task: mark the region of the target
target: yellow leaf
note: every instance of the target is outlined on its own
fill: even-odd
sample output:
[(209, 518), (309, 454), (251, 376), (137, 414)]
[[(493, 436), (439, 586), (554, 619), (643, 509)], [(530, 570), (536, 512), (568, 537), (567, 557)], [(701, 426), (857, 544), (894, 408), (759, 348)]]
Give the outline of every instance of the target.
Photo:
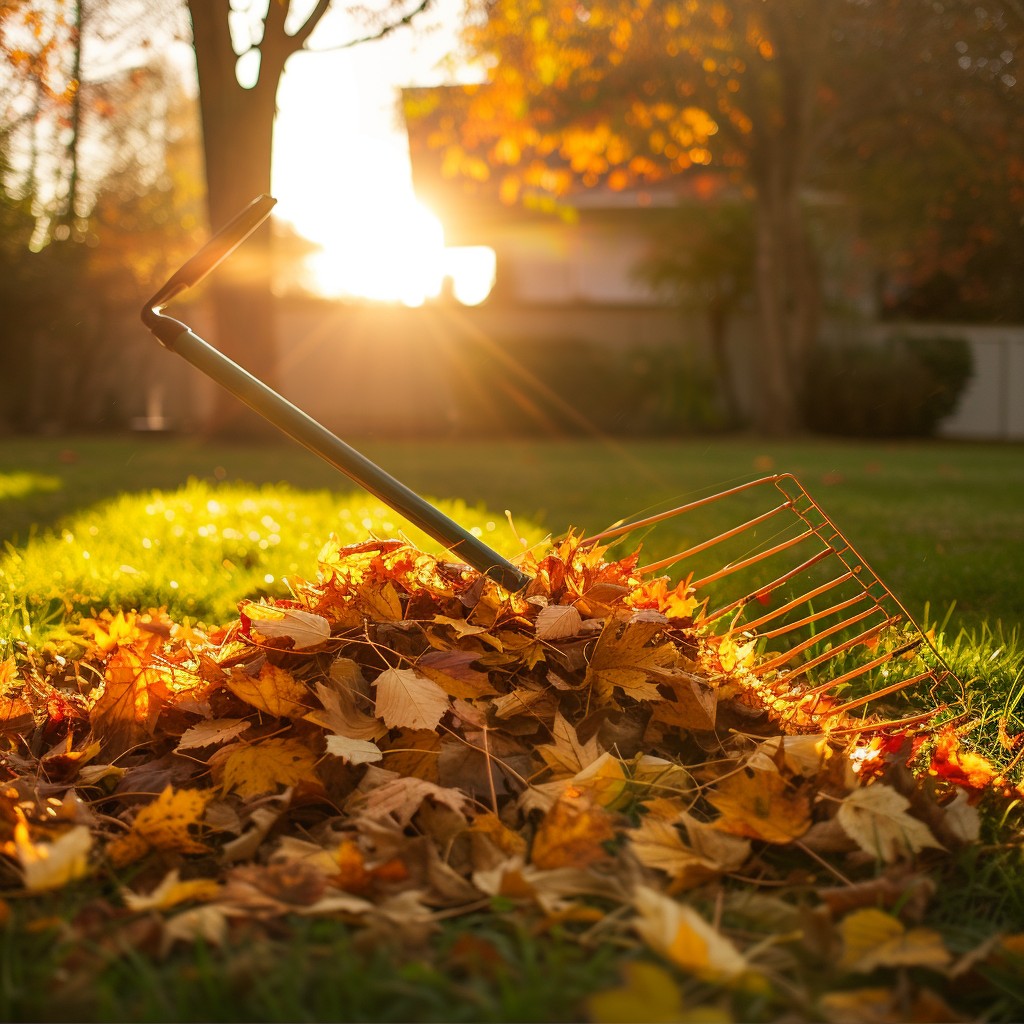
[(952, 958), (937, 932), (926, 928), (906, 929), (900, 920), (874, 907), (856, 911), (846, 916), (840, 924), (839, 929), (843, 944), (839, 965), (843, 969), (868, 973), (879, 967), (918, 966), (939, 969), (946, 967)]
[(866, 852), (887, 862), (894, 862), (902, 856), (911, 855), (927, 847), (942, 848), (925, 824), (908, 813), (909, 801), (890, 786), (874, 785), (854, 790), (842, 802), (837, 813), (837, 820), (847, 835)]
[(32, 893), (59, 888), (86, 875), (89, 869), (88, 858), (92, 843), (92, 838), (89, 828), (84, 825), (75, 826), (51, 842), (32, 843), (25, 820), (20, 820), (14, 826), (14, 845), (17, 858), (22, 868), (25, 888)]
[(719, 829), (730, 834), (784, 844), (804, 834), (811, 826), (810, 803), (807, 794), (795, 788), (776, 772), (744, 770), (728, 776), (717, 784), (708, 796), (709, 801), (723, 815), (714, 824)]
[(295, 739), (273, 738), (249, 744), (240, 744), (233, 748), (226, 748), (221, 785), (224, 792), (234, 791), (245, 799), (274, 792), (281, 786), (290, 786), (300, 781), (315, 779), (315, 758), (311, 750), (303, 743)]
[(597, 993), (586, 1000), (588, 1018), (596, 1024), (631, 1024), (638, 1021), (645, 1021), (654, 1024), (681, 1024), (703, 1022), (707, 1024), (727, 1024), (732, 1018), (723, 1011), (705, 1007), (686, 1012), (679, 987), (671, 975), (660, 966), (643, 961), (628, 961), (622, 966), (623, 984)]
[(748, 969), (747, 961), (731, 942), (718, 932), (692, 909), (655, 890), (641, 886), (636, 889), (634, 904), (638, 914), (635, 926), (643, 941), (653, 950), (685, 970), (702, 979), (718, 981), (736, 979)]
[(169, 785), (155, 800), (141, 809), (135, 819), (129, 832), (114, 839), (107, 847), (107, 854), (116, 866), (123, 866), (136, 860), (153, 850), (187, 853), (206, 853), (209, 847), (195, 838), (194, 831), (200, 827), (202, 817), (211, 794), (203, 791), (185, 789), (176, 791)]
[(266, 662), (262, 667), (258, 676), (254, 678), (241, 669), (233, 669), (226, 683), (228, 689), (243, 701), (263, 712), (276, 717), (303, 717), (311, 708), (309, 693), (306, 686), (294, 678), (289, 671)]
[(448, 695), (434, 682), (415, 670), (390, 668), (381, 673), (376, 682), (376, 712), (389, 728), (435, 729), (442, 716), (449, 708)]
[(157, 887), (147, 894), (138, 894), (129, 890), (123, 893), (124, 902), (128, 909), (137, 912), (149, 910), (165, 910), (184, 902), (205, 902), (215, 899), (220, 895), (221, 887), (212, 879), (195, 879), (180, 881), (180, 872), (176, 869), (169, 872)]
[(638, 827), (628, 832), (630, 846), (641, 863), (648, 867), (665, 872), (685, 887), (697, 885), (715, 876), (719, 870), (716, 865), (699, 856), (684, 843), (678, 829), (668, 821), (648, 816), (643, 819)]

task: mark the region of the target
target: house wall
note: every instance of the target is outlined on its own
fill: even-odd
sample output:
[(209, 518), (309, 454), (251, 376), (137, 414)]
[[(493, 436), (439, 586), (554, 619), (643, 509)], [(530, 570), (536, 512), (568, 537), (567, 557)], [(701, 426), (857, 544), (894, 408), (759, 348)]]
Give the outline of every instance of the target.
[[(475, 396), (483, 414), (494, 392), (515, 392), (522, 400), (522, 416), (527, 419), (533, 384), (521, 376), (515, 357), (516, 346), (525, 340), (553, 349), (582, 340), (627, 352), (682, 346), (698, 361), (707, 358), (707, 334), (701, 318), (675, 309), (641, 304), (568, 305), (487, 303), (474, 309), (445, 303), (414, 309), (285, 298), (279, 305), (279, 331), (283, 395), (342, 436), (449, 434), (456, 436), (475, 428), (461, 413), (467, 393)], [(47, 407), (59, 409), (68, 401), (96, 402), (114, 395), (111, 408), (118, 422), (139, 429), (195, 429), (202, 424), (216, 386), (182, 360), (163, 349), (135, 319), (104, 333), (105, 348), (95, 351), (89, 374), (60, 383), (60, 353), (36, 350), (41, 363), (57, 368), (35, 397), (44, 423)], [(1004, 327), (936, 324), (882, 325), (873, 328), (881, 336), (897, 331), (965, 337), (972, 347), (976, 371), (958, 408), (939, 428), (943, 437), (1024, 441), (1024, 326)], [(756, 377), (750, 353), (757, 336), (753, 321), (734, 323), (730, 339), (741, 405), (749, 408)], [(217, 340), (198, 313), (184, 318), (215, 345)], [(54, 420), (53, 430), (67, 426)]]

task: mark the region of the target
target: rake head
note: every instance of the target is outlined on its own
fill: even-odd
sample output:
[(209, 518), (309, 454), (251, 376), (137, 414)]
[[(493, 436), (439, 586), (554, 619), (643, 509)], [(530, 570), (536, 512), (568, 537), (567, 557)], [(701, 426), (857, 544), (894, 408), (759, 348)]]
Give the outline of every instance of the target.
[[(931, 694), (956, 680), (929, 637), (812, 497), (791, 474), (762, 478), (659, 514), (622, 524), (587, 539), (586, 544), (634, 543), (639, 536), (646, 552), (663, 550), (668, 534), (694, 537), (683, 549), (648, 562), (644, 574), (664, 574), (688, 582), (700, 603), (693, 614), (696, 627), (730, 640), (738, 651), (757, 655), (749, 679), (759, 702), (790, 728), (827, 729), (834, 733), (908, 727), (933, 717), (938, 709), (896, 719), (885, 702), (911, 687), (926, 687)], [(736, 525), (709, 537), (700, 527), (700, 512), (725, 504), (735, 513)], [(888, 720), (876, 717), (880, 707), (890, 712)]]

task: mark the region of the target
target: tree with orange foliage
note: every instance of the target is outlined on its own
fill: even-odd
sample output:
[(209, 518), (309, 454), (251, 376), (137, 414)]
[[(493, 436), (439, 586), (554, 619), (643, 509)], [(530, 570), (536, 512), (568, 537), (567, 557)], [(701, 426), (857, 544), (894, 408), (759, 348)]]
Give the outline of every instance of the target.
[(466, 90), (458, 116), (439, 120), (430, 144), (444, 149), (447, 175), (490, 182), (506, 203), (569, 194), (575, 189), (602, 186), (615, 190), (685, 175), (692, 167), (711, 167), (748, 192), (755, 211), (754, 290), (759, 308), (757, 425), (765, 432), (788, 433), (800, 426), (800, 396), (807, 357), (817, 340), (821, 315), (819, 272), (807, 214), (808, 192), (815, 187), (842, 188), (849, 180), (833, 162), (837, 140), (849, 141), (866, 121), (879, 122), (906, 108), (928, 118), (939, 117), (961, 85), (950, 47), (962, 27), (961, 0), (947, 4), (886, 0), (604, 0), (492, 0), (465, 32), (467, 48), (488, 70), (488, 86)]

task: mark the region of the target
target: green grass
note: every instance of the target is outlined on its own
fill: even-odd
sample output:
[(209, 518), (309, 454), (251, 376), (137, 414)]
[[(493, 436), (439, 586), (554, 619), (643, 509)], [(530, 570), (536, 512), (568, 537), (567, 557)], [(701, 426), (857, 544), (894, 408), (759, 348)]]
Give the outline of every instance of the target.
[[(420, 494), (463, 500), (470, 508), (482, 506), (559, 534), (572, 525), (594, 533), (622, 517), (668, 508), (773, 472), (793, 472), (912, 613), (921, 616), (927, 603), (939, 617), (955, 602), (953, 625), (971, 628), (1001, 622), (1007, 630), (1024, 620), (1019, 581), (1024, 578), (1024, 450), (1019, 446), (934, 442), (877, 444), (810, 441), (780, 443), (741, 438), (616, 443), (593, 441), (481, 441), (469, 438), (441, 442), (359, 442), (360, 449)], [(0, 448), (0, 538), (22, 546), (36, 532), (55, 528), (62, 518), (126, 491), (179, 488), (192, 477), (209, 482), (286, 483), (299, 490), (353, 491), (349, 482), (316, 457), (288, 443), (241, 446), (208, 444), (192, 439), (127, 438), (9, 439)], [(701, 530), (734, 525), (736, 508), (720, 507), (700, 525)], [(659, 526), (657, 543), (671, 548), (673, 524)], [(309, 524), (311, 535), (324, 530)]]

